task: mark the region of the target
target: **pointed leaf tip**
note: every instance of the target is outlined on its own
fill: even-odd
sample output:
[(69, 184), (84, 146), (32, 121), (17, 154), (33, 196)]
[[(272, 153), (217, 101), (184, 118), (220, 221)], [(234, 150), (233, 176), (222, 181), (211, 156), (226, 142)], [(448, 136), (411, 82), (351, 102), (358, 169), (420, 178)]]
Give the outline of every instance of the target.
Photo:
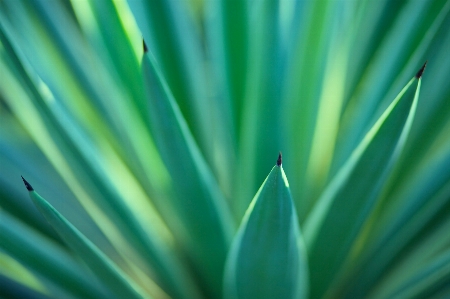
[(32, 191), (34, 191), (33, 187), (22, 177), (24, 176), (21, 176), (22, 179), (24, 183), (27, 190), (31, 192)]
[[(290, 299), (306, 299), (308, 292), (308, 265), (306, 257), (306, 251), (296, 212), (288, 185), (287, 179), (281, 167), (274, 166), (254, 197), (245, 214), (228, 252), (224, 273), (223, 288), (223, 299), (246, 299), (250, 298), (267, 299), (277, 298)], [(281, 153), (278, 160), (281, 166)]]
[(148, 52), (148, 48), (146, 44), (144, 39), (142, 40), (143, 42), (143, 49), (144, 53), (147, 53)]
[(282, 154), (280, 151), (279, 154), (277, 161), (277, 166), (280, 167), (282, 163)]
[(419, 71), (417, 73), (415, 76), (417, 79), (421, 78), (426, 67), (428, 61), (426, 61)]

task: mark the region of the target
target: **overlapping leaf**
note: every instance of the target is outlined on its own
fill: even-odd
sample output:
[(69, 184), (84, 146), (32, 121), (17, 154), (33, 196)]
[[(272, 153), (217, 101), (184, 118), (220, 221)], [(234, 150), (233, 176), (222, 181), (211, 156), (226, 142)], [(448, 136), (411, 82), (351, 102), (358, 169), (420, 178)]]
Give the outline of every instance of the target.
[(151, 130), (164, 162), (173, 180), (178, 182), (174, 187), (177, 193), (177, 197), (173, 198), (172, 208), (175, 210), (183, 225), (183, 231), (178, 233), (181, 242), (186, 247), (202, 281), (208, 292), (215, 294), (219, 291), (222, 278), (222, 271), (227, 249), (230, 243), (234, 225), (229, 208), (212, 172), (208, 166), (192, 136), (175, 100), (156, 63), (150, 55), (144, 55), (142, 63), (143, 74), (145, 81), (149, 104), (149, 113)]
[[(231, 251), (225, 292), (229, 297), (252, 296), (289, 297), (293, 279), (298, 281), (298, 297), (331, 298), (448, 297), (450, 276), (448, 265), (450, 114), (450, 62), (449, 49), (450, 0), (411, 1), (288, 1), (276, 0), (238, 1), (114, 0), (96, 1), (0, 0), (0, 209), (0, 296), (108, 297), (115, 292), (109, 281), (99, 287), (80, 260), (67, 255), (67, 248), (27, 199), (18, 178), (21, 173), (31, 176), (55, 208), (77, 228), (65, 232), (72, 237), (77, 229), (97, 247), (127, 278), (126, 283), (140, 285), (144, 292), (162, 298), (222, 298), (223, 267), (234, 231), (274, 156), (280, 149), (285, 153), (292, 194), (309, 253), (308, 260), (290, 265), (280, 261), (296, 257), (296, 253), (288, 254), (273, 239), (291, 242), (300, 235), (292, 205), (270, 206), (289, 202), (281, 169), (274, 168), (249, 210)], [(423, 60), (431, 61), (424, 79), (410, 81), (399, 97), (391, 101)], [(301, 275), (283, 280), (280, 269), (284, 274), (308, 262), (310, 281)], [(269, 196), (269, 181), (277, 183), (281, 194)], [(149, 51), (141, 65), (143, 37), (147, 42)], [(276, 219), (291, 229), (283, 230), (278, 226), (268, 227)], [(280, 268), (268, 262), (276, 254)], [(83, 253), (86, 260), (98, 261), (98, 257)], [(310, 295), (305, 295), (303, 283), (310, 285)], [(43, 269), (39, 259), (52, 265)], [(58, 227), (74, 228), (62, 221)], [(263, 234), (268, 238), (251, 243)], [(274, 295), (269, 292), (286, 285)], [(416, 98), (420, 86), (421, 101)], [(58, 268), (65, 274), (58, 278)]]
[(90, 241), (82, 234), (44, 199), (34, 190), (28, 182), (24, 180), (26, 187), (30, 193), (30, 197), (36, 206), (62, 238), (85, 262), (96, 275), (98, 279), (104, 282), (114, 294), (118, 298), (150, 298), (129, 278)]
[[(315, 271), (311, 273), (312, 297), (319, 297), (325, 292), (348, 258), (364, 223), (373, 208), (385, 182), (403, 147), (412, 123), (417, 105), (420, 89), (420, 79), (422, 68), (417, 77), (412, 78), (378, 120), (352, 154), (349, 159), (326, 188), (305, 223), (305, 236), (310, 256), (310, 268), (327, 269), (327, 271)], [(333, 244), (333, 250), (328, 249), (329, 244)]]

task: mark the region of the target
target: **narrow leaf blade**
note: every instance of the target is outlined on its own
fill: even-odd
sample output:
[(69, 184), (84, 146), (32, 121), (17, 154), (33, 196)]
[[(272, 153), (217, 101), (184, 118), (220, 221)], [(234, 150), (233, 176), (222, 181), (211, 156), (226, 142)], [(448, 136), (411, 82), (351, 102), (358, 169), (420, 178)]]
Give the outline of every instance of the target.
[(8, 254), (23, 265), (37, 273), (42, 277), (63, 286), (64, 290), (75, 296), (79, 296), (88, 299), (107, 297), (113, 295), (103, 286), (99, 285), (97, 281), (92, 276), (85, 272), (85, 268), (81, 267), (73, 258), (70, 253), (35, 231), (24, 225), (14, 218), (0, 209), (0, 249)]
[(142, 291), (104, 254), (89, 240), (80, 232), (63, 216), (51, 205), (35, 191), (27, 181), (23, 179), (26, 187), (33, 202), (47, 220), (62, 238), (84, 261), (98, 278), (109, 286), (118, 298), (142, 298), (146, 297)]
[[(356, 238), (374, 206), (384, 184), (403, 147), (414, 117), (417, 104), (421, 80), (414, 77), (407, 84), (370, 130), (322, 194), (305, 223), (305, 236), (310, 256), (310, 267), (317, 270), (312, 274), (312, 293), (316, 296), (320, 296), (333, 280), (348, 257)], [(329, 249), (329, 244), (333, 244), (333, 250)]]
[(143, 57), (142, 68), (149, 104), (150, 129), (161, 156), (173, 180), (178, 183), (173, 186), (177, 196), (172, 197), (172, 207), (177, 214), (184, 226), (185, 233), (181, 232), (175, 232), (185, 245), (202, 281), (202, 285), (207, 288), (210, 294), (220, 292), (224, 262), (226, 257), (226, 251), (231, 241), (234, 224), (229, 207), (221, 190), (213, 174), (201, 153), (173, 96), (158, 66), (148, 53)]

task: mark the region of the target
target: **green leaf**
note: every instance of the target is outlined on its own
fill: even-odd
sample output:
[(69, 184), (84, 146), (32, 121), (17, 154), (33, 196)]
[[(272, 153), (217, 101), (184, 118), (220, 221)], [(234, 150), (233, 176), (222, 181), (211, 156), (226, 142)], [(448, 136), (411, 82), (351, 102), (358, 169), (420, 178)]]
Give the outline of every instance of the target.
[[(410, 174), (404, 175), (407, 179), (408, 184), (397, 186), (397, 192), (388, 195), (386, 199), (389, 203), (394, 203), (393, 207), (383, 207), (382, 212), (371, 215), (372, 222), (376, 224), (375, 238), (365, 251), (363, 256), (357, 262), (351, 278), (346, 281), (348, 285), (344, 288), (351, 289), (350, 296), (361, 297), (369, 290), (374, 283), (385, 278), (385, 273), (397, 265), (405, 256), (405, 252), (424, 243), (423, 233), (431, 234), (433, 227), (429, 224), (448, 217), (448, 194), (450, 187), (450, 174), (446, 172), (450, 165), (450, 145), (447, 141), (449, 131), (442, 135), (445, 143), (438, 153), (434, 152), (433, 158), (422, 161), (419, 168)], [(425, 243), (430, 248), (436, 241)], [(445, 240), (446, 232), (441, 237)]]
[(182, 115), (156, 63), (150, 55), (144, 55), (142, 65), (149, 105), (151, 131), (162, 158), (173, 180), (178, 183), (173, 186), (178, 195), (173, 198), (173, 207), (184, 226), (184, 232), (174, 232), (186, 246), (202, 280), (209, 283), (202, 285), (210, 287), (209, 292), (219, 292), (222, 279), (222, 271), (228, 247), (231, 241), (234, 225), (230, 210), (213, 174), (209, 168), (192, 136)]
[(443, 297), (437, 296), (435, 298), (447, 298), (450, 294), (448, 287), (448, 283), (450, 276), (450, 252), (446, 252), (446, 253), (422, 268), (394, 291), (388, 295), (388, 298), (431, 298), (431, 296), (442, 291), (447, 295), (440, 294)]
[(9, 298), (13, 299), (14, 298), (40, 299), (51, 299), (46, 295), (17, 282), (16, 281), (5, 276), (0, 274), (0, 298), (8, 299)]
[[(320, 297), (332, 282), (346, 260), (361, 229), (373, 208), (385, 182), (403, 147), (413, 120), (418, 100), (421, 80), (417, 76), (411, 79), (385, 111), (364, 138), (322, 194), (317, 203), (305, 222), (305, 238), (310, 256), (310, 268), (319, 269), (323, 271), (313, 271), (311, 275), (311, 288), (312, 298)], [(333, 244), (331, 249), (329, 244)]]
[[(450, 276), (450, 255), (448, 238), (447, 238), (450, 227), (449, 216), (440, 219), (439, 223), (432, 228), (428, 228), (427, 234), (421, 236), (420, 244), (416, 244), (403, 252), (403, 255), (399, 257), (400, 262), (395, 261), (393, 269), (383, 272), (385, 274), (380, 282), (374, 285), (369, 294), (371, 298), (431, 298), (433, 294), (442, 291), (448, 284), (448, 280)], [(438, 298), (448, 298), (445, 296)]]
[[(383, 30), (385, 25), (376, 23), (372, 43), (363, 43), (359, 40), (353, 51), (368, 52), (372, 55), (370, 64), (363, 63), (366, 68), (362, 74), (355, 70), (355, 75), (359, 86), (356, 86), (342, 116), (340, 132), (340, 141), (336, 148), (334, 167), (341, 167), (348, 158), (353, 150), (361, 141), (366, 133), (375, 122), (378, 115), (374, 115), (374, 111), (381, 112), (384, 104), (396, 95), (397, 91), (410, 76), (411, 72), (417, 68), (417, 64), (423, 61), (426, 49), (431, 46), (432, 37), (436, 35), (440, 26), (449, 26), (444, 23), (450, 7), (449, 2), (438, 0), (431, 1), (403, 2), (394, 4), (389, 0), (384, 9), (395, 10), (399, 8), (397, 17), (393, 20), (387, 17), (386, 22), (394, 21), (390, 26), (390, 30)], [(375, 8), (369, 5), (369, 12)], [(382, 43), (376, 42), (382, 37)]]
[[(292, 162), (286, 167), (291, 176), (291, 181), (295, 182), (291, 188), (296, 202), (300, 219), (304, 220), (305, 214), (310, 208), (310, 203), (306, 200), (307, 184), (306, 178), (307, 174), (307, 166), (310, 161), (311, 150), (319, 106), (318, 100), (321, 95), (321, 88), (328, 54), (330, 38), (337, 35), (334, 18), (337, 18), (330, 13), (339, 6), (336, 1), (305, 1), (301, 8), (302, 14), (298, 21), (299, 29), (294, 37), (295, 41), (292, 57), (289, 61), (292, 65), (289, 69), (284, 83), (283, 81), (285, 102), (282, 111), (285, 137), (283, 151), (287, 159)], [(309, 33), (308, 25), (313, 21), (314, 25), (313, 31)], [(336, 93), (332, 95), (336, 104), (339, 100), (335, 97)], [(346, 5), (352, 1), (345, 1), (342, 5)], [(341, 38), (338, 43), (343, 43)], [(332, 53), (335, 58), (336, 53)]]
[[(227, 128), (223, 126), (222, 117), (215, 102), (210, 100), (208, 86), (205, 82), (209, 79), (205, 71), (205, 54), (202, 48), (201, 35), (192, 18), (187, 12), (187, 3), (171, 0), (129, 0), (128, 3), (150, 51), (154, 55), (164, 77), (187, 122), (186, 123), (207, 161), (213, 161), (213, 144), (220, 141), (222, 133), (227, 132)], [(220, 146), (222, 150), (227, 151), (227, 144), (221, 142)]]
[(208, 16), (206, 29), (208, 41), (211, 46), (211, 50), (213, 58), (211, 62), (214, 66), (220, 91), (232, 115), (232, 121), (236, 143), (240, 132), (236, 130), (241, 127), (242, 116), (242, 112), (246, 82), (248, 59), (249, 36), (248, 27), (249, 24), (248, 3), (244, 1), (205, 1)]
[(308, 271), (303, 239), (301, 234), (295, 209), (292, 200), (287, 179), (281, 164), (277, 163), (273, 168), (252, 201), (246, 213), (228, 254), (224, 280), (224, 297), (228, 299), (247, 298), (307, 298), (308, 290)]
[(34, 191), (30, 184), (24, 179), (25, 186), (29, 192), (30, 198), (50, 224), (57, 232), (60, 236), (83, 260), (96, 276), (110, 288), (118, 298), (149, 298), (146, 294), (102, 252), (63, 216), (50, 205), (47, 201)]
[[(234, 204), (237, 208), (237, 216), (241, 219), (260, 183), (264, 178), (272, 156), (276, 154), (281, 147), (280, 143), (282, 136), (280, 129), (282, 125), (280, 109), (283, 103), (281, 95), (281, 84), (276, 82), (275, 78), (285, 78), (285, 69), (283, 51), (279, 48), (274, 46), (281, 41), (280, 30), (281, 23), (280, 8), (280, 1), (258, 1), (249, 7), (249, 22), (256, 24), (249, 31), (248, 49), (249, 53), (246, 88), (242, 105), (242, 113), (241, 117), (242, 127), (239, 151), (240, 158), (235, 183), (238, 187), (239, 192)], [(270, 61), (270, 63), (260, 63), (263, 61)]]
[(1, 210), (0, 211), (0, 246), (1, 250), (9, 254), (23, 265), (37, 273), (41, 276), (61, 286), (67, 292), (77, 296), (94, 299), (112, 295), (102, 286), (81, 268), (69, 253), (53, 242), (19, 222)]
[[(111, 174), (107, 169), (119, 161), (115, 159), (106, 162), (93, 145), (94, 140), (79, 128), (79, 122), (72, 122), (70, 116), (56, 104), (60, 101), (47, 101), (35, 84), (33, 73), (24, 60), (17, 56), (13, 45), (0, 26), (0, 39), (10, 55), (8, 61), (17, 78), (10, 76), (6, 66), (5, 80), (10, 79), (10, 87), (7, 92), (15, 93), (9, 97), (11, 105), (27, 129), (31, 131), (34, 136), (40, 136), (34, 140), (41, 148), (75, 194), (79, 193), (79, 200), (97, 223), (115, 246), (137, 250), (145, 259), (141, 258), (141, 266), (146, 267), (148, 263), (155, 272), (156, 279), (163, 287), (179, 294), (183, 294), (192, 288), (183, 284), (187, 276), (179, 260), (170, 255), (173, 249), (163, 243), (160, 238), (166, 229), (158, 220), (152, 210), (147, 209), (148, 202), (140, 202), (138, 208), (134, 205), (134, 210), (120, 193), (120, 182), (114, 184), (108, 179)], [(128, 242), (120, 242), (117, 233), (109, 234), (115, 230), (115, 226), (119, 227), (123, 235), (127, 237)], [(147, 211), (146, 217), (156, 221), (149, 227), (144, 226), (142, 211)], [(124, 180), (128, 173), (125, 166), (120, 173), (120, 179)], [(126, 188), (127, 192), (131, 192), (133, 186), (128, 183), (122, 189)], [(21, 88), (13, 84), (15, 80), (25, 83)], [(29, 91), (29, 95), (21, 97), (21, 91)], [(111, 219), (101, 216), (95, 212), (108, 215)], [(98, 210), (95, 206), (97, 202), (102, 209)], [(147, 154), (151, 157), (151, 151), (147, 147)], [(152, 163), (158, 169), (156, 162), (153, 158)], [(47, 135), (46, 130), (51, 133), (52, 139)], [(96, 203), (92, 203), (94, 193)], [(97, 136), (97, 141), (103, 137)], [(81, 166), (82, 170), (75, 172)], [(25, 105), (29, 109), (22, 109)], [(0, 66), (3, 66), (2, 60)]]
[[(99, 58), (104, 59), (106, 64), (110, 67), (111, 71), (115, 71), (119, 76), (122, 83), (131, 96), (131, 100), (136, 102), (139, 106), (142, 103), (143, 95), (142, 83), (139, 70), (139, 60), (133, 47), (132, 34), (137, 33), (132, 29), (137, 29), (129, 23), (122, 19), (128, 17), (131, 12), (127, 9), (126, 3), (108, 0), (105, 1), (73, 1), (72, 4), (78, 20), (87, 37), (89, 37), (93, 45), (99, 53), (104, 53)], [(92, 26), (93, 18), (96, 22), (96, 26)], [(44, 5), (44, 9), (52, 9)]]
[[(256, 1), (200, 0), (34, 0), (28, 1), (0, 0), (0, 209), (0, 298), (16, 287), (2, 276), (54, 298), (90, 297), (68, 289), (64, 279), (85, 276), (83, 282), (95, 279), (88, 268), (74, 269), (85, 264), (65, 244), (25, 194), (16, 178), (22, 173), (42, 190), (41, 195), (139, 287), (152, 297), (182, 299), (222, 299), (225, 263), (236, 228), (272, 165), (271, 157), (281, 149), (289, 163), (282, 166), (289, 176), (290, 190), (299, 221), (311, 249), (308, 259), (308, 297), (315, 299), (381, 298), (392, 297), (447, 298), (450, 290), (447, 260), (437, 272), (425, 272), (444, 254), (448, 254), (450, 209), (450, 76), (450, 0), (404, 1), (307, 1), (263, 0)], [(425, 58), (430, 61), (425, 80), (414, 81), (369, 141), (358, 146)], [(33, 242), (39, 233), (55, 239), (73, 262), (66, 264), (79, 275), (70, 276), (49, 242)], [(142, 73), (142, 37), (155, 61), (148, 70), (146, 85)], [(414, 89), (421, 84), (418, 106), (411, 110)], [(96, 298), (115, 297), (109, 285), (97, 283), (113, 295), (91, 294)], [(2, 214), (16, 219), (2, 223)], [(33, 229), (20, 229), (19, 222)], [(415, 108), (413, 126), (409, 126)], [(30, 297), (18, 294), (9, 297)]]

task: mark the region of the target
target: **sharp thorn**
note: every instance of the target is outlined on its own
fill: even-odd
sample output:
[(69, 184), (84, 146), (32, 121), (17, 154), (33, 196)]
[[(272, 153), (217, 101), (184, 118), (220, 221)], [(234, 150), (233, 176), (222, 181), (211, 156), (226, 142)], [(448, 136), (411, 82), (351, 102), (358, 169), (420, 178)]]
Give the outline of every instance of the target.
[(143, 49), (144, 53), (147, 53), (148, 52), (148, 48), (146, 44), (144, 38), (143, 40)]
[(417, 79), (420, 79), (422, 76), (427, 64), (427, 61), (426, 61), (419, 71), (417, 73), (415, 76)]
[(24, 176), (21, 176), (22, 179), (24, 183), (27, 190), (31, 192), (32, 191), (34, 191), (33, 187), (22, 177)]
[(276, 164), (279, 168), (282, 164), (282, 154), (280, 151), (279, 154), (277, 161), (277, 164)]

